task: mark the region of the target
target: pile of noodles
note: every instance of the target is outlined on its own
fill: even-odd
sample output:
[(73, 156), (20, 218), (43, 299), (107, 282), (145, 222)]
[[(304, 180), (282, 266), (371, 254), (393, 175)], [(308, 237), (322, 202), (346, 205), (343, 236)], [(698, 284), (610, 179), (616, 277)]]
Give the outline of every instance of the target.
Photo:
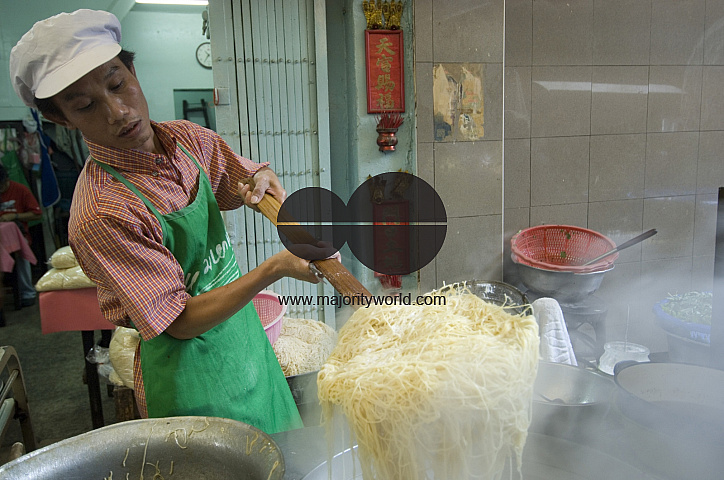
[(331, 327), (320, 321), (308, 319), (302, 319), (284, 317), (280, 336), (272, 346), (285, 376), (294, 376), (319, 370), (329, 356), (336, 342), (336, 331)]
[(500, 478), (508, 458), (516, 456), (518, 471), (530, 421), (531, 399), (538, 362), (539, 340), (535, 317), (512, 315), (507, 308), (488, 303), (469, 293), (450, 291), (445, 305), (359, 308), (340, 331), (337, 345), (318, 375), (318, 392), (326, 423), (330, 425), (335, 409), (341, 409), (358, 444), (359, 459), (364, 479), (392, 480)]

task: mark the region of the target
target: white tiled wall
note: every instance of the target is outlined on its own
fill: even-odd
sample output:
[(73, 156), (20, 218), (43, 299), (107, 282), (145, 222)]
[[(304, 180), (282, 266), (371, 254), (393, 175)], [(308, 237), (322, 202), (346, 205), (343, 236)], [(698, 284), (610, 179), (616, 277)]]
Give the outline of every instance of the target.
[[(503, 1), (459, 0), (448, 2), (428, 0), (417, 0), (413, 3), (415, 22), (414, 26), (418, 140), (417, 173), (434, 187), (443, 200), (448, 218), (446, 241), (436, 259), (420, 272), (421, 289), (425, 291), (451, 282), (474, 278), (502, 279), (503, 273), (503, 94)], [(484, 137), (475, 141), (435, 141), (433, 122), (433, 68), (440, 64), (473, 64), (482, 66), (484, 102)], [(529, 193), (517, 201), (528, 207)], [(530, 89), (529, 72), (524, 84)], [(521, 137), (529, 137), (528, 126)], [(529, 114), (524, 122), (529, 125)], [(528, 175), (527, 169), (520, 174)]]
[[(669, 293), (712, 289), (716, 193), (724, 181), (724, 1), (700, 0), (495, 0), (455, 0), (449, 1), (415, 0), (415, 22), (418, 135), (418, 170), (427, 172), (450, 214), (448, 239), (434, 264), (421, 273), (423, 288), (472, 277), (513, 280), (514, 267), (509, 260), (509, 240), (518, 229), (545, 223), (573, 224), (597, 230), (620, 243), (648, 229), (658, 228), (658, 235), (622, 253), (613, 271), (607, 274), (597, 294), (609, 303), (608, 328), (610, 338), (623, 337), (628, 322), (628, 339), (648, 345), (653, 351), (666, 349), (666, 339), (654, 320), (651, 306)], [(484, 63), (486, 86), (485, 96), (485, 138), (475, 142), (435, 143), (433, 134), (431, 70), (439, 63)], [(501, 69), (505, 87), (493, 75)], [(498, 117), (504, 95), (504, 118)], [(502, 44), (504, 14), (506, 41)], [(505, 127), (502, 145), (498, 133)]]
[[(711, 289), (717, 188), (724, 185), (724, 164), (721, 159), (724, 143), (724, 3), (701, 0), (584, 0), (561, 2), (552, 1), (506, 0), (506, 125), (505, 171), (530, 162), (530, 177), (517, 173), (505, 176), (505, 190), (530, 190), (530, 208), (527, 225), (521, 215), (516, 215), (516, 227), (549, 223), (570, 223), (600, 231), (619, 243), (653, 227), (660, 233), (642, 244), (622, 252), (613, 272), (608, 273), (597, 295), (609, 302), (609, 337), (623, 336), (628, 322), (628, 337), (659, 351), (666, 348), (666, 339), (654, 321), (651, 306), (669, 293)], [(525, 149), (507, 145), (525, 141), (526, 124), (530, 124), (530, 158)], [(518, 210), (524, 208), (519, 197), (507, 196)], [(506, 243), (514, 230), (506, 228)], [(525, 82), (530, 70), (530, 90)], [(524, 93), (530, 91), (530, 104)]]

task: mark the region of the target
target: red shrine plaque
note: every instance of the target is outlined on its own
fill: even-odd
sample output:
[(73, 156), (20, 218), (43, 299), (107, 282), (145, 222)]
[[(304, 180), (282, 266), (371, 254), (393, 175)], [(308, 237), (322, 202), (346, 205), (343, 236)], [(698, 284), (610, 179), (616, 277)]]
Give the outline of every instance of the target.
[(402, 30), (366, 30), (366, 62), (367, 84), (367, 113), (398, 112), (404, 112), (404, 79), (403, 50), (404, 46)]

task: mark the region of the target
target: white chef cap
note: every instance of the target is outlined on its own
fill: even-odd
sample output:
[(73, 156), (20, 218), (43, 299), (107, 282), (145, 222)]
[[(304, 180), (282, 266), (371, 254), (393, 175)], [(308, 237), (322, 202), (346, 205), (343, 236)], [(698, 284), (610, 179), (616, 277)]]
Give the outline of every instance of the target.
[(34, 98), (42, 99), (52, 97), (94, 69), (117, 56), (120, 51), (121, 29), (120, 22), (113, 14), (103, 11), (81, 9), (71, 13), (62, 13), (38, 22), (25, 34), (11, 51), (10, 58), (10, 77), (15, 91), (27, 106), (35, 109)]

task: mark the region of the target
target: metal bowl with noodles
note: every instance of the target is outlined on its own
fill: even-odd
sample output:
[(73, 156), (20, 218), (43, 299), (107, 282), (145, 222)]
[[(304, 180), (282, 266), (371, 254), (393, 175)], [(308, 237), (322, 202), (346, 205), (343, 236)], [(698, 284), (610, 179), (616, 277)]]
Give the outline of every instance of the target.
[(532, 315), (528, 298), (525, 294), (515, 287), (506, 283), (498, 281), (483, 281), (473, 279), (444, 286), (437, 292), (456, 291), (463, 291), (466, 289), (483, 300), (501, 306), (510, 307), (510, 313), (517, 315)]
[(41, 480), (79, 478), (94, 479), (161, 478), (208, 479), (281, 480), (286, 469), (281, 451), (269, 435), (245, 423), (221, 418), (187, 416), (134, 420), (110, 425), (56, 443), (34, 451), (0, 467), (0, 478), (13, 478), (31, 480)]

